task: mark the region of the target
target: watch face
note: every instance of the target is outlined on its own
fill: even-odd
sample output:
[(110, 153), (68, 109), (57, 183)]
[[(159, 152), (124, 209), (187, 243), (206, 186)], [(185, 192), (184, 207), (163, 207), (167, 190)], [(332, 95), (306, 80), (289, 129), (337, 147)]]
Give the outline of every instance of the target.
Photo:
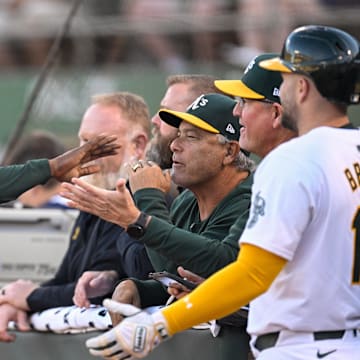
[(144, 233), (144, 228), (142, 226), (135, 224), (131, 224), (133, 225), (129, 225), (127, 229), (127, 233), (131, 236), (136, 238), (141, 237)]
[(135, 238), (138, 238), (144, 235), (145, 231), (145, 228), (148, 217), (149, 216), (141, 212), (139, 217), (136, 221), (135, 223), (128, 225), (127, 230), (126, 230), (129, 235)]

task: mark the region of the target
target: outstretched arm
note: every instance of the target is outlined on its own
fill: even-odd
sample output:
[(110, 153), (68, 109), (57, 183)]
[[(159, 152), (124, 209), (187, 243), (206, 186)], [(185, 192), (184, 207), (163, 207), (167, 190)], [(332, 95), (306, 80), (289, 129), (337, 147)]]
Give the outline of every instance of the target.
[[(200, 285), (191, 293), (173, 304), (150, 315), (130, 305), (121, 304), (108, 300), (104, 301), (104, 305), (108, 307), (111, 312), (121, 314), (126, 318), (118, 325), (111, 330), (97, 337), (89, 339), (86, 344), (92, 354), (98, 356), (108, 356), (115, 353), (129, 354), (135, 357), (141, 358), (147, 355), (164, 340), (178, 332), (182, 331), (195, 325), (216, 318), (220, 318), (233, 312), (266, 291), (276, 277), (286, 264), (287, 260), (260, 248), (249, 244), (243, 244), (237, 260), (212, 276)], [(209, 303), (209, 298), (215, 298), (219, 301)], [(218, 294), (224, 294), (220, 299)]]
[[(70, 200), (69, 205), (78, 209), (95, 215), (103, 219), (116, 224), (126, 229), (128, 225), (134, 222), (140, 216), (140, 211), (135, 204), (131, 194), (126, 187), (126, 183), (125, 179), (119, 179), (117, 186), (115, 191), (105, 190), (91, 185), (77, 178), (71, 180), (73, 184), (65, 183), (62, 186), (62, 190), (61, 195)], [(165, 194), (170, 188), (170, 176), (168, 172), (163, 173), (159, 167), (150, 162), (138, 161), (134, 166), (128, 165), (129, 180), (132, 192), (147, 188), (155, 189)]]
[(31, 160), (23, 164), (0, 167), (0, 203), (16, 199), (21, 194), (36, 185), (43, 184), (51, 177), (53, 177), (60, 181), (68, 181), (73, 177), (77, 177), (93, 173), (99, 170), (95, 164), (85, 165), (89, 162), (101, 157), (115, 155), (119, 146), (114, 143), (117, 137), (113, 136), (100, 135), (80, 147), (73, 149), (53, 159), (41, 159)]
[(113, 135), (109, 136), (105, 135), (98, 135), (98, 136), (90, 140), (81, 146), (70, 150), (61, 155), (49, 160), (51, 176), (55, 178), (59, 181), (69, 181), (74, 177), (78, 177), (91, 174), (98, 171), (99, 167), (93, 164), (85, 165), (88, 163), (102, 157), (114, 155), (117, 153), (118, 145), (114, 143), (117, 138)]

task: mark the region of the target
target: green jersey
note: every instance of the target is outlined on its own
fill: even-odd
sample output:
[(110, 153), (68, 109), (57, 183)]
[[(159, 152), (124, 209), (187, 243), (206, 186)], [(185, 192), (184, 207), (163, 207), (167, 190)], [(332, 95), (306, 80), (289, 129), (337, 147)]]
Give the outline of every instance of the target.
[[(159, 190), (150, 188), (137, 191), (134, 195), (137, 206), (146, 213), (153, 216), (143, 237), (139, 239), (145, 246), (155, 271), (161, 271), (165, 270), (174, 273), (179, 265), (202, 276), (207, 277), (236, 259), (239, 249), (238, 240), (245, 226), (249, 213), (251, 194), (252, 176), (249, 176), (246, 180), (238, 184), (215, 208), (208, 218), (201, 221), (197, 200), (194, 194), (188, 190), (183, 191), (174, 201), (169, 212), (166, 207), (165, 194)], [(168, 295), (164, 288), (154, 280), (140, 281), (133, 279), (137, 284), (141, 299), (142, 307), (160, 304), (167, 300)], [(235, 222), (236, 225), (229, 235), (229, 230)]]
[(49, 163), (47, 159), (38, 159), (36, 160), (31, 160), (23, 164), (0, 167), (0, 202), (4, 202), (16, 199), (21, 194), (36, 185), (43, 184), (51, 177)]

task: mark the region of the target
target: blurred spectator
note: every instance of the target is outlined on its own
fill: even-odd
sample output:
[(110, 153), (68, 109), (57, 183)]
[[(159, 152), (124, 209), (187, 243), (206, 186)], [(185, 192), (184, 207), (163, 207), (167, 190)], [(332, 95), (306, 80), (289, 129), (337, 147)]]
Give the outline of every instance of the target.
[[(182, 13), (191, 15), (196, 17), (198, 27), (206, 26), (214, 15), (220, 14), (224, 7), (223, 1), (215, 0), (195, 0), (191, 1), (167, 0), (124, 0), (121, 11), (131, 21), (140, 21), (143, 19), (155, 19), (159, 21), (171, 21), (171, 17)], [(178, 46), (178, 42), (167, 35), (150, 31), (135, 38), (140, 44), (153, 59), (158, 62), (163, 69), (170, 73), (182, 73), (186, 68), (186, 59), (181, 50)], [(214, 61), (216, 54), (216, 35), (211, 33), (206, 30), (200, 30), (191, 35), (190, 48), (191, 55), (195, 61), (204, 61), (209, 62)], [(186, 24), (187, 20), (185, 17), (182, 21)]]
[[(93, 38), (89, 39), (91, 44), (87, 45), (92, 48), (92, 55), (88, 56), (97, 64), (101, 63), (110, 64), (123, 59), (123, 54), (122, 50), (124, 49), (125, 39), (123, 35), (114, 31), (113, 35), (95, 34)], [(85, 14), (95, 17), (104, 17), (104, 22), (106, 22), (106, 17), (113, 17), (120, 13), (122, 1), (120, 0), (85, 0), (82, 5)], [(81, 60), (83, 63), (83, 56), (80, 55)]]
[(360, 5), (358, 0), (320, 0), (320, 2), (327, 6), (338, 6), (345, 7), (352, 6), (358, 6)]
[[(195, 60), (202, 62), (214, 62), (217, 58), (217, 47), (220, 40), (217, 33), (212, 33), (209, 31), (204, 30), (195, 32), (192, 38), (192, 55)], [(187, 11), (194, 16), (196, 16), (198, 26), (204, 26), (206, 29), (206, 24), (211, 23), (211, 18), (224, 12), (226, 8), (226, 1), (222, 0), (200, 0), (192, 1), (188, 0), (187, 3), (188, 8)]]
[[(18, 164), (22, 164), (32, 159), (53, 158), (63, 153), (67, 150), (65, 145), (53, 134), (45, 131), (35, 131), (19, 140), (15, 148), (5, 161), (6, 165)], [(51, 178), (43, 185), (38, 185), (30, 189), (21, 195), (19, 197), (13, 204), (14, 207), (34, 207), (57, 208), (68, 208), (66, 204), (66, 200), (58, 195), (60, 188), (60, 184), (56, 179)]]
[[(57, 28), (50, 28), (55, 31), (49, 31), (49, 25), (52, 19), (56, 20), (62, 17), (65, 18), (69, 10), (70, 3), (66, 0), (5, 0), (1, 5), (2, 16), (0, 17), (0, 21), (5, 30), (9, 30), (9, 37), (4, 39), (1, 49), (0, 60), (4, 65), (13, 65), (24, 64), (32, 66), (41, 66), (44, 62), (52, 43), (53, 39), (57, 32)], [(27, 32), (23, 33), (11, 30), (16, 30), (11, 28), (15, 19), (24, 25), (25, 22)]]
[[(344, 30), (348, 31), (354, 34), (358, 39), (360, 36), (360, 25), (359, 18), (360, 4), (359, 0), (319, 0), (323, 7), (325, 11), (325, 16), (329, 16), (331, 18), (335, 15), (340, 21), (340, 27)], [(339, 26), (336, 23), (335, 26)]]
[(318, 0), (305, 0), (301, 2), (294, 0), (280, 0), (276, 1), (266, 0), (237, 0), (238, 22), (239, 25), (237, 35), (239, 46), (234, 47), (230, 46), (225, 48), (225, 57), (228, 62), (237, 65), (241, 65), (245, 66), (252, 58), (264, 52), (279, 52), (282, 46), (284, 40), (288, 34), (296, 25), (296, 17), (305, 18), (306, 15), (310, 21), (311, 17), (316, 17), (322, 10)]
[[(180, 55), (179, 50), (172, 41), (170, 41), (167, 37), (160, 34), (150, 32), (142, 34), (134, 39), (139, 42), (141, 46), (145, 48), (148, 54), (156, 60), (164, 70), (170, 73), (173, 72), (177, 73), (184, 72), (186, 67), (184, 58)], [(128, 17), (129, 21), (140, 21), (145, 18), (150, 18), (165, 19), (170, 15), (180, 11), (180, 2), (177, 0), (124, 0), (122, 6), (121, 12)]]

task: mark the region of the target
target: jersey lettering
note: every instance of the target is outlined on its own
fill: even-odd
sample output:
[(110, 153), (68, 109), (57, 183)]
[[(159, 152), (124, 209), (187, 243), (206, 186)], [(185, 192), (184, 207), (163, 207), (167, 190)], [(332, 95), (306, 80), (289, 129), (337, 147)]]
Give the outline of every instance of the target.
[(359, 188), (360, 184), (360, 164), (358, 163), (356, 163), (353, 165), (354, 169), (354, 174), (349, 168), (345, 169), (345, 175), (349, 183), (352, 190), (353, 191), (357, 190)]
[(355, 284), (360, 284), (360, 207), (359, 207), (354, 217), (352, 224), (352, 230), (354, 234), (354, 253), (353, 266), (352, 283)]

